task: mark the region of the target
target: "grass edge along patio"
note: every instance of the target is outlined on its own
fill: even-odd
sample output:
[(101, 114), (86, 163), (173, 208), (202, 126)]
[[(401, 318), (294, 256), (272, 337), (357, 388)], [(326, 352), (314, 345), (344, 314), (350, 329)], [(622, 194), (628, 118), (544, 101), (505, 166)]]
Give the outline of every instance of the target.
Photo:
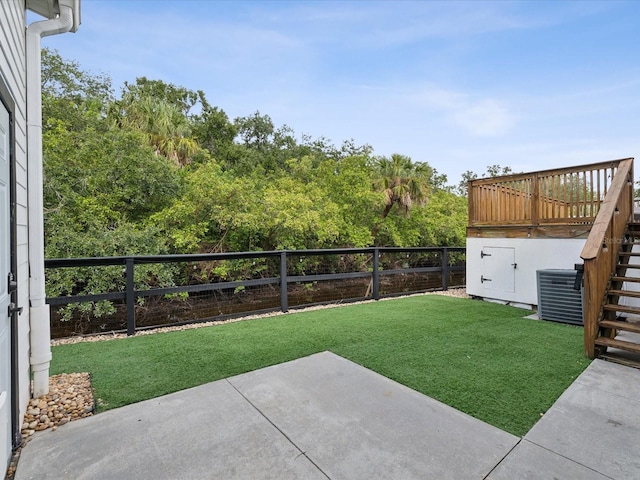
[(492, 303), (433, 295), (420, 295), (410, 297), (295, 313), (183, 331), (145, 335), (109, 341), (53, 346), (52, 373), (90, 371), (99, 410), (109, 409), (328, 350), (515, 435), (524, 435), (590, 362), (583, 354), (581, 346), (582, 328), (575, 326), (524, 319), (525, 310)]

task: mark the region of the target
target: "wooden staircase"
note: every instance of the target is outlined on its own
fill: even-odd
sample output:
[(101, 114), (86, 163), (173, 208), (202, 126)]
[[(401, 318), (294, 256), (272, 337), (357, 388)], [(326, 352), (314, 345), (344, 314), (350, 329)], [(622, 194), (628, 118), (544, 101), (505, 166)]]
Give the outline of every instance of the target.
[[(602, 314), (598, 322), (598, 335), (595, 340), (596, 355), (600, 358), (640, 368), (640, 306), (627, 305), (623, 299), (640, 299), (640, 222), (630, 222), (627, 226), (618, 254), (618, 259), (608, 285), (603, 304)], [(629, 303), (640, 304), (640, 300), (633, 300)]]
[(633, 158), (619, 159), (610, 184), (600, 205), (580, 257), (583, 261), (583, 299), (584, 341), (585, 355), (592, 359), (598, 357), (616, 361), (629, 365), (640, 367), (640, 345), (638, 324), (633, 316), (639, 313), (638, 308), (624, 305), (620, 300), (625, 298), (634, 299), (640, 298), (630, 285), (640, 283), (631, 272), (637, 270), (637, 252), (633, 250), (635, 244), (640, 245), (640, 226), (635, 222)]

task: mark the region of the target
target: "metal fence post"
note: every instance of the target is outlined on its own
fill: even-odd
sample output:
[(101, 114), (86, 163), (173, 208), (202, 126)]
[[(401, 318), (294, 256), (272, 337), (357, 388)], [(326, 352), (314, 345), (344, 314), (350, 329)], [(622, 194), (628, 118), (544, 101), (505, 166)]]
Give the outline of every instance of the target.
[(127, 320), (127, 335), (131, 336), (135, 334), (136, 327), (135, 322), (135, 301), (134, 278), (134, 258), (126, 258), (126, 298)]
[(444, 291), (448, 290), (449, 276), (450, 271), (449, 267), (448, 248), (444, 247), (442, 251), (442, 288)]
[(280, 293), (281, 311), (285, 313), (288, 312), (288, 296), (287, 273), (287, 258), (286, 251), (282, 251), (280, 257)]
[(372, 283), (372, 295), (374, 300), (379, 300), (379, 248), (374, 248), (373, 262)]
[[(425, 287), (420, 282), (412, 282), (408, 285), (415, 290), (398, 292), (392, 284), (394, 280), (405, 275), (432, 278), (442, 273), (442, 289), (447, 290), (452, 284), (456, 286), (464, 281), (464, 247), (418, 247), (408, 248), (365, 247), (361, 248), (325, 249), (309, 250), (304, 252), (287, 250), (263, 252), (242, 252), (192, 255), (126, 256), (103, 258), (45, 259), (45, 268), (102, 267), (112, 266), (117, 269), (114, 273), (119, 276), (119, 286), (116, 291), (111, 291), (47, 298), (46, 302), (54, 309), (65, 305), (101, 301), (116, 302), (120, 307), (125, 306), (126, 326), (120, 323), (114, 326), (133, 336), (137, 331), (135, 308), (138, 304), (138, 299), (162, 296), (185, 292), (219, 292), (232, 287), (236, 293), (245, 289), (267, 285), (272, 289), (280, 283), (280, 295), (279, 304), (271, 304), (265, 311), (279, 310), (289, 312), (288, 285), (290, 281), (295, 284), (326, 285), (336, 280), (335, 301), (353, 301), (365, 298), (375, 300), (386, 297), (424, 291)], [(154, 288), (137, 290), (134, 278), (136, 264), (198, 262), (237, 260), (249, 258), (269, 259), (266, 275), (259, 278), (243, 278), (233, 281), (220, 281), (216, 278), (193, 285), (178, 285), (167, 288)], [(308, 272), (294, 268), (289, 281), (287, 265), (289, 256), (297, 261), (299, 256), (314, 256), (349, 255), (366, 256), (366, 264), (346, 262), (344, 267), (340, 262), (339, 272), (319, 270)], [(396, 258), (399, 253), (410, 256), (412, 252), (428, 252), (427, 261), (416, 266), (413, 261)], [(248, 308), (235, 313), (216, 315), (222, 317), (240, 316), (256, 311), (251, 309), (253, 305), (249, 301)], [(171, 324), (184, 324), (202, 320), (201, 316), (197, 319), (171, 319)], [(441, 266), (433, 263), (437, 252), (441, 252)], [(343, 285), (350, 287), (357, 284), (351, 279), (358, 279), (357, 288), (341, 291)], [(323, 303), (312, 294), (309, 305)], [(368, 283), (366, 294), (362, 292), (359, 281)], [(383, 274), (390, 288), (381, 286)], [(433, 289), (433, 283), (429, 282), (426, 289)], [(125, 285), (121, 285), (123, 273), (125, 277)], [(280, 265), (273, 263), (280, 256)], [(296, 298), (294, 302), (297, 306), (301, 302)], [(382, 252), (386, 256), (383, 263)]]

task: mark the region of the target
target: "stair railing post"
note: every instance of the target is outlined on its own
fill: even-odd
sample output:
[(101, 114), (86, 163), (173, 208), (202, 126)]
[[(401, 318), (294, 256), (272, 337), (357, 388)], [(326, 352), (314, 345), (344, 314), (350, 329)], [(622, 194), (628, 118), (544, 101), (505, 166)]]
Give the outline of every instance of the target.
[(280, 295), (281, 311), (285, 313), (288, 312), (288, 295), (287, 272), (287, 256), (286, 251), (282, 251), (280, 255)]
[(127, 335), (130, 336), (135, 334), (136, 327), (135, 320), (135, 300), (134, 277), (134, 260), (131, 256), (126, 259), (126, 299), (127, 321)]

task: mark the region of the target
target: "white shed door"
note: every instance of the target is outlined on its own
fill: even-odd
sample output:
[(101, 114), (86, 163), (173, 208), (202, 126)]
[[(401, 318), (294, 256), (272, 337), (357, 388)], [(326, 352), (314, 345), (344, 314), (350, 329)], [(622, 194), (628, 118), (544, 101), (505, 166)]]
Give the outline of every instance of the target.
[(9, 116), (8, 112), (0, 102), (0, 471), (4, 469), (11, 453), (11, 402), (10, 387), (11, 383), (10, 374), (11, 355), (10, 336), (10, 320), (8, 312), (10, 297), (8, 281), (11, 261), (10, 240), (10, 181)]
[(481, 279), (483, 287), (488, 290), (494, 290), (504, 292), (515, 292), (515, 249), (510, 247), (483, 247), (481, 255), (482, 259), (482, 275)]

